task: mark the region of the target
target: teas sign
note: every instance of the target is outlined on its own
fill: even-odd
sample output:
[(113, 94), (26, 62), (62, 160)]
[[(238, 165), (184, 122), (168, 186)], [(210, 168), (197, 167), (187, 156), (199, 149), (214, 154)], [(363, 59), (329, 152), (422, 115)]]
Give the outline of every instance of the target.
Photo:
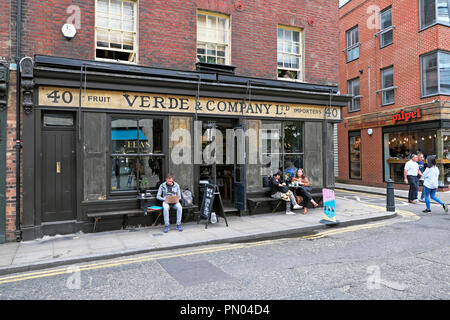
[(392, 115), (392, 120), (393, 124), (394, 124), (399, 121), (403, 121), (407, 122), (411, 119), (421, 118), (422, 117), (421, 110), (422, 109), (418, 108), (414, 111), (408, 112), (401, 110), (397, 113)]

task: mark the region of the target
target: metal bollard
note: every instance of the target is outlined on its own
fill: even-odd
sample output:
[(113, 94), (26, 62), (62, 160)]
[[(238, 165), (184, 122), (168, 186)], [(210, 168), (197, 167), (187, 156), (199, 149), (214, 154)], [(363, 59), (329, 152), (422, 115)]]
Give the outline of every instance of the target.
[(386, 210), (389, 212), (395, 212), (395, 205), (394, 186), (394, 182), (390, 179), (387, 180), (386, 205)]

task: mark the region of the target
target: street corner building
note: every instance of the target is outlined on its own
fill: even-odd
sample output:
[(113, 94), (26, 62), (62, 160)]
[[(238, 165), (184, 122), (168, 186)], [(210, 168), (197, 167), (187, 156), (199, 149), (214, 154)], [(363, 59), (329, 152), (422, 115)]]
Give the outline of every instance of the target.
[(339, 14), (340, 42), (339, 57), (339, 85), (341, 92), (353, 95), (348, 107), (343, 110), (343, 122), (338, 125), (338, 173), (336, 181), (346, 183), (384, 187), (387, 181), (393, 180), (396, 188), (409, 188), (404, 182), (404, 166), (412, 154), (420, 152), (425, 156), (436, 155), (440, 174), (440, 188), (447, 188), (450, 183), (450, 155), (448, 151), (450, 144), (450, 1), (444, 0), (369, 1), (352, 0), (340, 1)]
[[(338, 1), (268, 1), (265, 6), (253, 1), (185, 1), (97, 0), (77, 2), (54, 1), (50, 7), (38, 0), (21, 1), (10, 1), (1, 14), (0, 130), (0, 241), (37, 239), (47, 235), (93, 232), (96, 223), (91, 214), (140, 211), (139, 195), (154, 195), (168, 173), (172, 173), (180, 187), (193, 191), (195, 205), (200, 205), (205, 182), (217, 185), (227, 212), (242, 215), (248, 214), (247, 196), (267, 192), (263, 177), (280, 170), (284, 172), (290, 167), (304, 168), (315, 187), (334, 187), (334, 127), (339, 123), (352, 96), (338, 93)], [(113, 215), (98, 225), (96, 231), (120, 229), (123, 225), (122, 217)], [(142, 214), (128, 216), (128, 224), (149, 226), (149, 217)]]

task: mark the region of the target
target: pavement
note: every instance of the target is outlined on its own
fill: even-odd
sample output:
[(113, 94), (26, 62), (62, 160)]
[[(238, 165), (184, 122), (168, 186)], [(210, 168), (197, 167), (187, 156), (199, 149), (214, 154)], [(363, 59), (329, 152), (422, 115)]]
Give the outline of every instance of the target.
[[(276, 238), (313, 234), (331, 228), (337, 228), (367, 223), (379, 220), (392, 218), (396, 216), (397, 212), (388, 212), (381, 206), (368, 205), (358, 201), (351, 201), (336, 197), (336, 218), (339, 223), (333, 226), (326, 225), (320, 222), (324, 218), (323, 208), (308, 209), (308, 214), (302, 215), (303, 210), (298, 210), (295, 215), (287, 215), (283, 212), (257, 214), (249, 216), (227, 216), (228, 228), (223, 218), (219, 218), (218, 223), (210, 224), (205, 230), (205, 220), (201, 220), (200, 224), (193, 222), (183, 224), (184, 231), (180, 232), (172, 224), (169, 233), (163, 233), (163, 226), (147, 227), (138, 227), (122, 230), (92, 233), (80, 233), (65, 235), (48, 236), (30, 241), (10, 242), (0, 245), (0, 275), (36, 270), (58, 266), (146, 253), (161, 250), (168, 250), (215, 244), (255, 241)], [(364, 191), (360, 185), (358, 191)]]
[[(358, 185), (339, 183), (335, 183), (335, 189), (339, 189), (351, 191), (362, 192), (381, 195), (386, 195), (386, 188), (381, 188), (368, 186)], [(450, 203), (450, 191), (438, 191), (436, 194), (439, 199), (446, 203)], [(394, 189), (394, 195), (399, 198), (408, 199), (408, 190), (404, 190)], [(419, 196), (420, 197), (422, 191), (422, 187), (420, 187)]]

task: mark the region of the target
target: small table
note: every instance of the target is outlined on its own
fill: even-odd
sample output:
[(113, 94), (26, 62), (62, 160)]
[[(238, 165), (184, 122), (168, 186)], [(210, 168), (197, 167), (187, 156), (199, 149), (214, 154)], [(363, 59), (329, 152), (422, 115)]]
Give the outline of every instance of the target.
[(139, 196), (135, 197), (138, 199), (140, 203), (140, 208), (144, 213), (144, 215), (147, 215), (148, 212), (149, 202), (151, 200), (157, 199), (154, 196), (145, 194), (139, 194)]

